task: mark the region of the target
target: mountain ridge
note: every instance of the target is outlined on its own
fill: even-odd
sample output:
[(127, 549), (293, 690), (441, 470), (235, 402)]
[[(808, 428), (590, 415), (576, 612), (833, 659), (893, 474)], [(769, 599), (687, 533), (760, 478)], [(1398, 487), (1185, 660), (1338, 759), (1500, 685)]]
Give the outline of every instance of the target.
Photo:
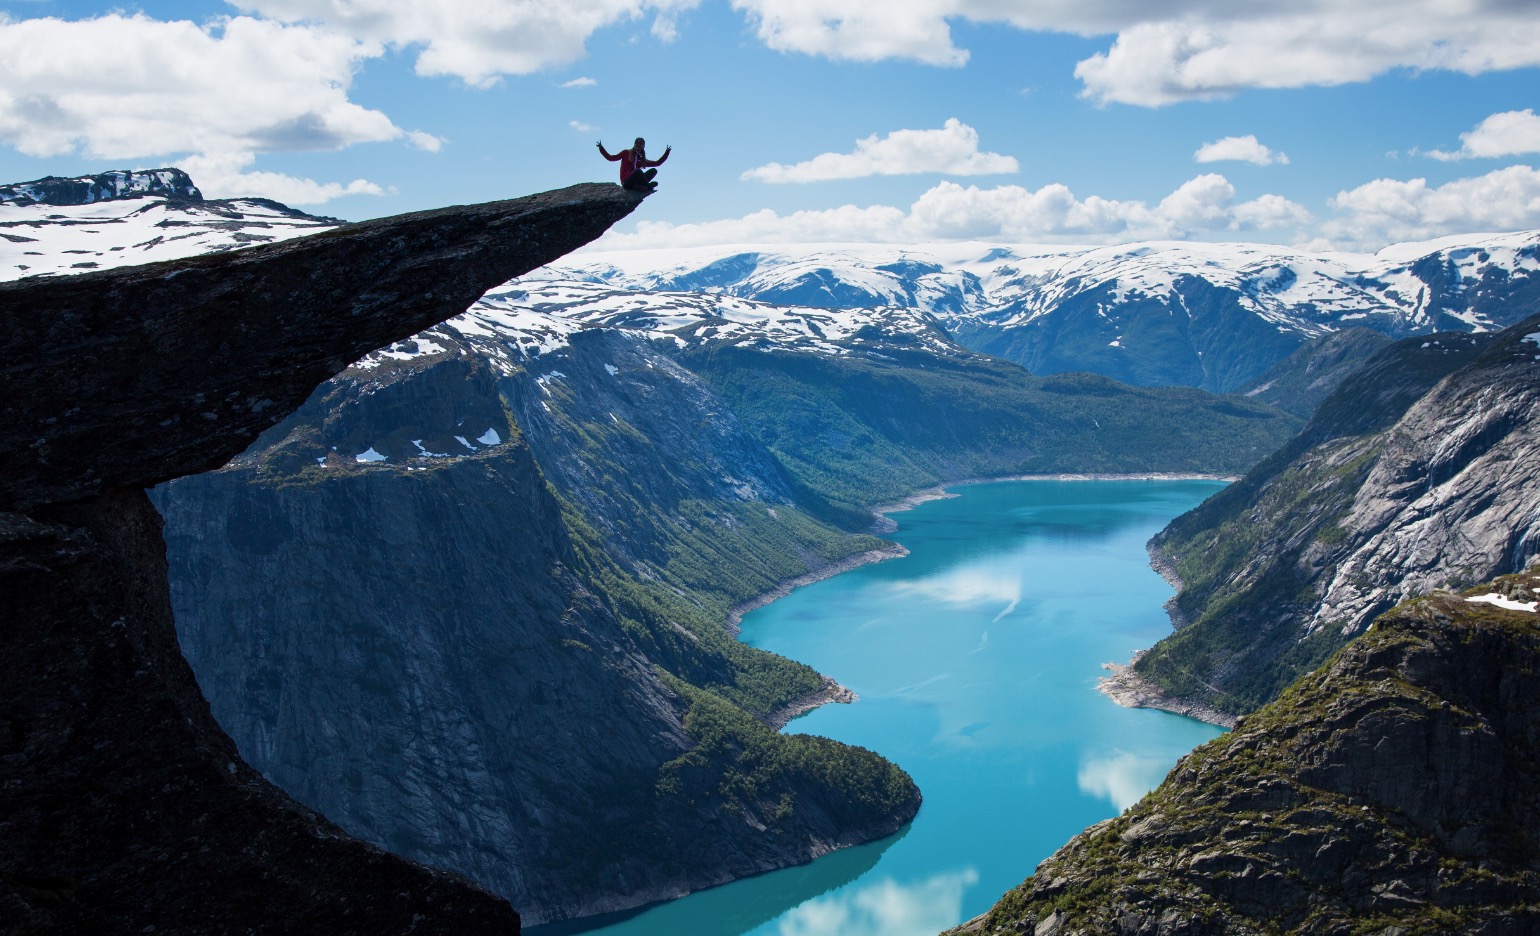
[(1016, 361), (1039, 375), (1086, 369), (1141, 386), (1188, 385), (1223, 393), (1240, 389), (1301, 345), (1344, 327), (1368, 327), (1394, 338), (1443, 330), (1494, 330), (1517, 322), (1509, 309), (1532, 301), (1540, 292), (1540, 232), (1465, 235), (1387, 247), (1372, 255), (1306, 251), (1269, 245), (1154, 242), (1102, 247), (1054, 247), (968, 242), (906, 246), (868, 245), (745, 246), (584, 253), (538, 278), (598, 283), (635, 292), (682, 291), (824, 308), (910, 308), (930, 312), (963, 346)]

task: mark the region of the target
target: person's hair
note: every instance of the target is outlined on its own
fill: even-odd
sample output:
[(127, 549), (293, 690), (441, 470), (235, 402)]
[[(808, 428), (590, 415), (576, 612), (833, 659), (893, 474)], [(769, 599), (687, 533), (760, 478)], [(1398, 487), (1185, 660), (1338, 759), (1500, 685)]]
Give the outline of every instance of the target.
[(639, 137), (635, 139), (633, 146), (638, 147), (645, 147), (645, 141), (643, 137)]

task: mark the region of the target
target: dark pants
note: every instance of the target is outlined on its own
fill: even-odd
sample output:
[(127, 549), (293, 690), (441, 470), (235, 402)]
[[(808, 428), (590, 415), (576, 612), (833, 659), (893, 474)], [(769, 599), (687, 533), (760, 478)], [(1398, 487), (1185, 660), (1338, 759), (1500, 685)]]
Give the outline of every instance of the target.
[(657, 174), (656, 168), (633, 171), (631, 175), (626, 178), (622, 185), (625, 189), (636, 191), (650, 190), (653, 184), (652, 180)]

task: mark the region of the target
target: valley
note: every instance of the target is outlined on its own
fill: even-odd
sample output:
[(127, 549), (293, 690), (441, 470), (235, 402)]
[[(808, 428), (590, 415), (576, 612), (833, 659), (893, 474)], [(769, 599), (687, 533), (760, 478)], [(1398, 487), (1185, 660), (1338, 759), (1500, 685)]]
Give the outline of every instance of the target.
[[(828, 705), (789, 724), (787, 731), (827, 736), (882, 752), (911, 773), (927, 797), (919, 815), (896, 836), (862, 847), (871, 854), (860, 873), (829, 856), (805, 868), (744, 880), (589, 927), (536, 927), (531, 936), (584, 932), (596, 936), (771, 934), (788, 931), (817, 936), (928, 936), (984, 911), (1029, 868), (1087, 825), (1111, 817), (1152, 788), (1181, 754), (1220, 731), (1160, 712), (1117, 708), (1093, 691), (1101, 660), (1162, 634), (1167, 627), (1160, 605), (1171, 591), (1149, 567), (1142, 544), (1168, 519), (1223, 485), (1212, 481), (1031, 481), (956, 485), (949, 496), (891, 515), (898, 527), (891, 535), (909, 554), (802, 588), (744, 617), (742, 639), (833, 673), (859, 696), (855, 705)], [(793, 875), (811, 875), (822, 887), (791, 885)]]
[[(1141, 491), (1182, 489), (1124, 529), (1118, 580), (1139, 578), (1142, 615), (1161, 600), (1142, 542), (1180, 579), (1169, 628), (1158, 616), (1078, 654), (1061, 675), (1091, 719), (1178, 726), (1184, 740), (1146, 758), (1127, 735), (1102, 753), (1166, 763), (1212, 730), (1160, 713), (1116, 710), (1091, 690), (1099, 666), (1152, 646), (1132, 669), (1154, 697), (1251, 714), (1367, 630), (1375, 615), (1431, 589), (1469, 586), (1522, 569), (1539, 554), (1533, 425), (1540, 235), (1528, 233), (1399, 245), (1372, 255), (1317, 255), (1252, 245), (1152, 244), (1050, 250), (992, 244), (569, 253), (517, 279), (482, 287), (404, 329), (290, 375), (279, 355), (245, 362), (284, 388), (285, 405), (234, 387), (203, 419), (230, 427), (216, 447), (205, 442), (169, 365), (90, 378), (163, 413), (129, 422), (147, 456), (59, 470), (123, 421), (111, 414), (63, 420), (42, 450), (16, 435), (6, 446), (6, 486), (21, 509), (147, 486), (162, 520), (175, 636), (214, 718), (254, 773), (367, 843), (470, 879), (514, 905), (527, 926), (621, 912), (759, 874), (839, 852), (837, 877), (849, 881), (927, 841), (927, 773), (995, 733), (1025, 731), (1031, 716), (977, 718), (946, 733), (946, 758), (913, 755), (894, 735), (839, 729), (910, 701), (944, 712), (919, 672), (903, 686), (855, 664), (873, 648), (825, 664), (815, 644), (760, 636), (758, 620), (786, 615), (783, 632), (855, 583), (886, 580), (911, 559), (871, 564), (746, 616), (740, 641), (733, 612), (788, 582), (902, 554), (871, 511), (942, 484), (1025, 475), (1211, 475), (1242, 479), (1204, 501), (1209, 482), (1121, 482)], [(190, 272), (354, 239), (364, 229), (259, 200), (206, 201), (177, 170), (0, 187), (0, 264), (27, 289), (86, 297), (93, 277), (141, 276), (135, 263), (169, 258)], [(1160, 771), (1083, 810), (968, 887), (974, 913), (1082, 826), (1131, 805)], [(265, 328), (245, 312), (212, 321), (210, 381)], [(1047, 551), (1024, 561), (1046, 569), (1095, 537), (1044, 508)], [(81, 390), (17, 372), (57, 423)], [(1073, 600), (1041, 629), (1075, 630)], [(1011, 623), (1023, 591), (982, 632)], [(1024, 510), (1003, 503), (974, 526)], [(1522, 858), (1511, 886), (1530, 892)], [(271, 305), (252, 289), (240, 310)], [(178, 468), (196, 445), (199, 474)]]

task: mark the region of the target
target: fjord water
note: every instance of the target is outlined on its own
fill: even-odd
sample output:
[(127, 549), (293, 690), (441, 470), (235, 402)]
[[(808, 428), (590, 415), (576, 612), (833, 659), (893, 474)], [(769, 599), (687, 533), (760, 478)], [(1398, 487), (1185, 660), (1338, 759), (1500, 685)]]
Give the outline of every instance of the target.
[[(605, 936), (779, 934), (783, 936), (902, 936), (934, 933), (981, 913), (1077, 831), (1117, 813), (1154, 787), (1182, 754), (1219, 733), (1218, 728), (1167, 713), (1120, 708), (1094, 689), (1104, 661), (1121, 662), (1170, 631), (1162, 605), (1172, 590), (1149, 566), (1144, 543), (1173, 517), (1195, 506), (1223, 484), (1211, 481), (1028, 481), (960, 485), (953, 496), (892, 515), (899, 525), (892, 535), (911, 555), (851, 571), (806, 587), (744, 617), (742, 640), (812, 665), (857, 692), (859, 703), (825, 706), (791, 723), (787, 730), (823, 735), (878, 751), (910, 771), (926, 799), (910, 827), (887, 840), (834, 853), (811, 864), (728, 884), (628, 915), (614, 915), (591, 933)], [(546, 927), (533, 933), (579, 932), (577, 927)]]

